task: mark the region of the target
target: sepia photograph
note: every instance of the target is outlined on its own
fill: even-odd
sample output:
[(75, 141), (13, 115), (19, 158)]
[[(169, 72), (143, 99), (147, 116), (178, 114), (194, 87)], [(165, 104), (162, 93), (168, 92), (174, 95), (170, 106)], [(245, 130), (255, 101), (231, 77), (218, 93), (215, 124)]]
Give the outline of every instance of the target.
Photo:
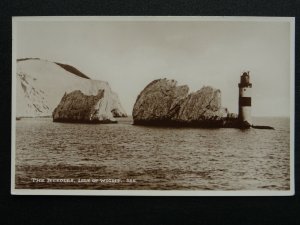
[(12, 17), (12, 136), (11, 193), (18, 195), (104, 195), (187, 196), (285, 196), (294, 194), (294, 68), (295, 54), (294, 50), (295, 20), (290, 17), (235, 17), (113, 16), (89, 17)]

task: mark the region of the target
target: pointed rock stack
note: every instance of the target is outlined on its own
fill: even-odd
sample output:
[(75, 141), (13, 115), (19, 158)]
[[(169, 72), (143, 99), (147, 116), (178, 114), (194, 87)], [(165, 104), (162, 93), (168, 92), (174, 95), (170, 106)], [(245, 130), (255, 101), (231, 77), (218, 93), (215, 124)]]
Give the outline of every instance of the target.
[(80, 90), (77, 90), (63, 96), (58, 106), (54, 109), (53, 114), (53, 122), (61, 122), (84, 123), (115, 123), (116, 121), (111, 111), (110, 112), (109, 101), (105, 94), (105, 90), (99, 90), (97, 95), (87, 95), (83, 94)]
[(133, 110), (133, 114), (134, 124), (147, 125), (187, 126), (206, 127), (228, 127), (235, 126), (237, 115), (229, 113), (227, 109), (221, 106), (221, 91), (212, 87), (206, 86), (195, 92), (188, 94), (189, 90), (188, 86), (177, 86), (176, 80), (159, 79), (153, 81), (145, 87), (136, 100)]

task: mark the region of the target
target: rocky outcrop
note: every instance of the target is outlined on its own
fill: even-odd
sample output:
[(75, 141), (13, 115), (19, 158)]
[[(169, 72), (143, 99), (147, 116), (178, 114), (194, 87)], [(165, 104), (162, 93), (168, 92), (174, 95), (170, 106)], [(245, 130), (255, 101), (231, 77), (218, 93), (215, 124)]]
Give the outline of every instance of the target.
[(83, 94), (79, 89), (63, 96), (58, 106), (54, 109), (53, 114), (53, 122), (65, 122), (88, 123), (115, 123), (116, 121), (112, 114), (110, 110), (108, 96), (105, 90), (99, 90), (97, 95), (87, 95)]
[(97, 95), (99, 90), (105, 90), (108, 102), (108, 108), (115, 117), (122, 117), (127, 116), (126, 113), (121, 104), (117, 94), (112, 91), (108, 82), (89, 79), (89, 77), (72, 66), (65, 64), (44, 60), (37, 58), (26, 58), (17, 60), (16, 92), (16, 117), (32, 117), (51, 116), (54, 109), (60, 102), (65, 93), (71, 93), (72, 91), (79, 90), (86, 95)]
[(111, 104), (111, 111), (114, 117), (127, 117), (127, 115), (124, 109), (121, 104), (118, 96), (117, 93), (113, 92), (111, 94), (112, 103)]
[(187, 86), (176, 86), (177, 82), (173, 80), (168, 80), (165, 79), (161, 80), (155, 80), (146, 86), (142, 92), (141, 92), (136, 101), (133, 110), (133, 118), (135, 122), (162, 120), (171, 120), (178, 112), (183, 101), (187, 95), (189, 90)]
[(229, 113), (227, 109), (222, 107), (221, 102), (221, 91), (212, 87), (206, 86), (195, 92), (189, 94), (189, 89), (186, 85), (182, 86), (177, 86), (177, 82), (174, 80), (160, 79), (159, 80), (155, 80), (145, 87), (136, 100), (133, 110), (133, 116), (134, 124), (149, 125), (195, 126), (204, 127), (232, 127), (236, 126), (237, 118), (236, 114)]

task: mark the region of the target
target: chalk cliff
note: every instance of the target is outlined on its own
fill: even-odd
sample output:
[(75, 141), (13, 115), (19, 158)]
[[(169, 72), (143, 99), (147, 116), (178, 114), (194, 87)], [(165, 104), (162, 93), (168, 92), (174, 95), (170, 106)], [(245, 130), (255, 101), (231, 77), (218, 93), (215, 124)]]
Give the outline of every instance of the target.
[(160, 79), (154, 81), (147, 85), (139, 95), (135, 103), (133, 110), (133, 114), (134, 124), (153, 125), (174, 125), (179, 126), (184, 125), (189, 126), (212, 127), (233, 127), (237, 117), (235, 114), (229, 113), (227, 109), (221, 106), (221, 91), (212, 87), (206, 86), (195, 92), (189, 94), (189, 89), (187, 85), (181, 86), (177, 86), (177, 82), (174, 80)]
[(127, 115), (121, 104), (117, 94), (113, 92), (107, 82), (89, 79), (89, 77), (70, 65), (53, 62), (36, 58), (28, 58), (26, 59), (21, 59), (17, 60), (16, 83), (16, 117), (23, 117), (51, 116), (54, 109), (60, 102), (65, 93), (69, 93), (76, 90), (80, 90), (84, 95), (98, 95), (98, 90), (104, 90), (107, 97), (107, 102), (108, 110), (116, 117), (123, 117)]
[(97, 95), (87, 95), (83, 94), (80, 90), (77, 90), (63, 96), (58, 106), (54, 109), (53, 114), (53, 122), (67, 122), (90, 123), (109, 123), (116, 122), (116, 119), (114, 118), (109, 106), (110, 102), (109, 96), (106, 90), (99, 90)]

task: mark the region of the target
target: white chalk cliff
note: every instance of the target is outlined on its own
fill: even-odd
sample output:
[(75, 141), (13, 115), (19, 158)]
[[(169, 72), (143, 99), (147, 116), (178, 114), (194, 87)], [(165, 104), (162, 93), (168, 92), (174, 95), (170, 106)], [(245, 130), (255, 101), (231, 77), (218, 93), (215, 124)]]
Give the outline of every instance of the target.
[(109, 113), (114, 117), (123, 117), (127, 115), (121, 104), (117, 94), (111, 90), (108, 82), (89, 79), (87, 76), (75, 68), (69, 65), (38, 59), (21, 59), (17, 60), (16, 105), (16, 117), (28, 117), (51, 116), (53, 111), (59, 104), (65, 93), (70, 93), (77, 90), (83, 94), (89, 96), (93, 95), (97, 96), (100, 90), (104, 91), (105, 104), (101, 105), (109, 112), (107, 116), (110, 117)]

